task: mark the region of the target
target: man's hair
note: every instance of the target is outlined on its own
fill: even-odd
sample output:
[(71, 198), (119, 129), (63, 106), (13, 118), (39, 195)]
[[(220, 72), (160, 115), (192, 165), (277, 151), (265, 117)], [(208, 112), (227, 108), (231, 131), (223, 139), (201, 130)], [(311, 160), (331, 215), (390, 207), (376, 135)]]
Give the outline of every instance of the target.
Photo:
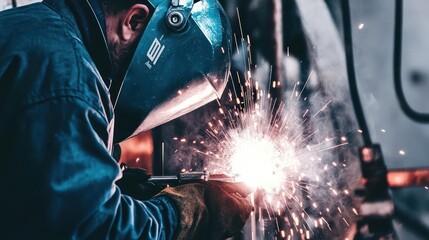
[(108, 13), (116, 14), (120, 12), (128, 9), (132, 6), (136, 4), (143, 4), (148, 5), (149, 8), (152, 13), (152, 6), (149, 2), (149, 0), (100, 0), (101, 5), (102, 4), (106, 11), (110, 12)]

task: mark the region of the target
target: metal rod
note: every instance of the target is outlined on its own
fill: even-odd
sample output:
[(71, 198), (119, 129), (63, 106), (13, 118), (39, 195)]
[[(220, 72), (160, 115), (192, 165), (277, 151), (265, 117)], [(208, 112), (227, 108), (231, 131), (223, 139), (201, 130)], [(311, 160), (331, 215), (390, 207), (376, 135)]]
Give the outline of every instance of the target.
[[(251, 214), (251, 240), (255, 240), (256, 238), (256, 216), (255, 211), (252, 211)], [(251, 193), (250, 196), (251, 204), (254, 208), (255, 206), (255, 200), (254, 193)]]
[(272, 99), (277, 100), (274, 104), (274, 111), (278, 110), (279, 104), (282, 100), (282, 94), (285, 89), (286, 85), (283, 79), (283, 19), (282, 4), (282, 0), (271, 0), (270, 3), (270, 7), (272, 11), (272, 25), (270, 29), (272, 47), (269, 54), (270, 58), (269, 60), (272, 65), (271, 79), (269, 79), (271, 87), (270, 87), (269, 91), (272, 97)]

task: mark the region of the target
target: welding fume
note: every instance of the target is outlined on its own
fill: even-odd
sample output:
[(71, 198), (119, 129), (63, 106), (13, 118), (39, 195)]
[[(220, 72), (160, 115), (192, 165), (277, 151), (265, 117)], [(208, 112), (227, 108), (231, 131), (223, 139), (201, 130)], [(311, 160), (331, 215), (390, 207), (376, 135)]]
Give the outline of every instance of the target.
[(426, 76), (414, 59), (411, 46), (419, 46), (415, 31), (422, 35), (418, 7), (424, 3), (405, 3), (401, 0), (366, 3), (344, 0), (0, 0), (0, 130), (3, 167), (1, 171), (2, 189), (0, 239), (113, 239), (312, 240), (335, 239), (359, 240), (404, 239), (425, 239), (429, 234), (423, 205), (429, 184), (428, 171), (424, 164), (414, 166), (406, 165), (428, 152), (420, 147), (427, 132), (427, 109), (413, 89), (424, 89)]
[(15, 168), (1, 168), (2, 190), (8, 196), (1, 199), (1, 239), (45, 238), (50, 239), (222, 239), (231, 236), (241, 229), (251, 212), (250, 202), (246, 198), (249, 191), (236, 183), (219, 181), (207, 181), (166, 188), (148, 200), (139, 200), (122, 192), (115, 182), (123, 177), (119, 164), (111, 155), (114, 144), (193, 110), (217, 98), (224, 90), (229, 77), (232, 36), (229, 20), (221, 5), (215, 0), (151, 0), (133, 1), (99, 0), (55, 1), (48, 0), (6, 10), (0, 12), (1, 80), (1, 110), (2, 161), (13, 164)]

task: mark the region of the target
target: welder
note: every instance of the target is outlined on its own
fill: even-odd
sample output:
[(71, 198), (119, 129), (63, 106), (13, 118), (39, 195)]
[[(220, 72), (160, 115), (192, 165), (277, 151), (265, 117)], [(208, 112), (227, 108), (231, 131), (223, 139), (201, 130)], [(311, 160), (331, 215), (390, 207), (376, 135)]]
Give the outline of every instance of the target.
[(231, 236), (243, 226), (252, 209), (246, 198), (247, 191), (238, 184), (217, 182), (197, 183), (168, 188), (148, 200), (141, 201), (121, 193), (115, 182), (121, 177), (121, 170), (112, 155), (112, 145), (200, 107), (221, 95), (225, 87), (230, 67), (231, 37), (229, 22), (219, 3), (215, 0), (46, 0), (42, 2), (0, 12), (0, 148), (1, 158), (0, 239), (221, 239)]

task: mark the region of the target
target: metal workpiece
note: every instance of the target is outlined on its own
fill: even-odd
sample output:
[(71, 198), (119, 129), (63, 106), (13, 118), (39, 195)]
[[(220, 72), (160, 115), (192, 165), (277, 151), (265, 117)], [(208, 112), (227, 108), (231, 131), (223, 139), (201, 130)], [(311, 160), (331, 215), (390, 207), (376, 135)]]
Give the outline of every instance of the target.
[(428, 185), (429, 187), (429, 169), (398, 169), (394, 170), (389, 170), (387, 174), (387, 178), (388, 184), (390, 188), (398, 188), (409, 187), (424, 186), (426, 189)]
[(389, 192), (389, 188), (387, 178), (387, 169), (385, 165), (380, 145), (374, 144), (371, 146), (366, 146), (361, 148), (359, 152), (361, 161), (362, 177), (365, 189), (359, 193), (363, 196), (363, 201), (360, 207), (360, 214), (361, 218), (357, 223), (357, 232), (355, 236), (355, 240), (384, 239), (382, 240), (397, 239), (393, 225), (394, 205)]

